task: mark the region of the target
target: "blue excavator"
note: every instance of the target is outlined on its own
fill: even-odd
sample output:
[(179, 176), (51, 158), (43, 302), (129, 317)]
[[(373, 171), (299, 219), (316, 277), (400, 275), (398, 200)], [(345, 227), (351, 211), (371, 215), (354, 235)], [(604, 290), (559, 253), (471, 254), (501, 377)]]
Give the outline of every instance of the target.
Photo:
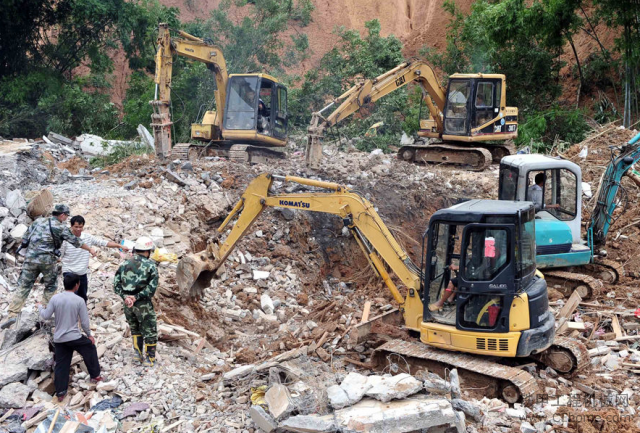
[(627, 205), (627, 193), (621, 182), (622, 178), (640, 158), (640, 133), (624, 145), (609, 147), (611, 153), (610, 162), (603, 175), (595, 196), (595, 204), (583, 237), (582, 230), (582, 174), (579, 166), (570, 161), (538, 154), (521, 154), (506, 156), (501, 160), (499, 179), (499, 200), (533, 201), (536, 211), (535, 225), (536, 259), (538, 269), (548, 269), (544, 273), (550, 287), (556, 286), (566, 295), (576, 290), (584, 298), (592, 297), (600, 290), (603, 282), (614, 284), (624, 276), (624, 269), (619, 263), (605, 258), (600, 254), (610, 228)]

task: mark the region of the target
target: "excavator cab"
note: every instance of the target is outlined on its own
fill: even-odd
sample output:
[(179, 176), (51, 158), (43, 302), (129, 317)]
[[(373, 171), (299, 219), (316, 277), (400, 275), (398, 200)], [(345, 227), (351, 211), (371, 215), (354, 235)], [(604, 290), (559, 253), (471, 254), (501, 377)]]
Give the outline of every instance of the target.
[[(548, 309), (547, 287), (544, 279), (536, 277), (534, 210), (529, 202), (501, 202), (486, 200), (472, 200), (438, 211), (432, 216), (427, 234), (423, 242), (424, 255), (422, 288), (423, 298), (423, 321), (420, 332), (422, 342), (447, 349), (501, 356), (528, 356), (544, 350), (553, 342), (554, 320)], [(443, 296), (456, 300), (437, 311), (431, 311), (428, 306)]]
[(286, 139), (287, 131), (287, 88), (278, 83), (276, 79), (265, 74), (242, 74), (240, 75), (231, 75), (229, 79), (226, 106), (223, 122), (223, 134), (226, 140), (242, 141), (248, 144), (262, 143), (275, 144)]
[(470, 141), (515, 138), (517, 134), (517, 108), (511, 107), (506, 107), (506, 80), (504, 75), (498, 74), (453, 74), (450, 78), (447, 89), (444, 117), (444, 126), (443, 139), (450, 135), (449, 139), (459, 141), (461, 136), (467, 136)]

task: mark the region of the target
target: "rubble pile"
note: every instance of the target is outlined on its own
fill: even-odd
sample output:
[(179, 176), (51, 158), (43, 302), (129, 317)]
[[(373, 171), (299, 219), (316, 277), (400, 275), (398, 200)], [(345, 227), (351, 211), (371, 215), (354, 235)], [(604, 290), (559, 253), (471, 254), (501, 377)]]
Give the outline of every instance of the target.
[[(61, 177), (62, 170), (47, 165), (46, 151), (73, 167), (72, 155), (63, 148), (59, 155), (43, 149), (34, 154), (34, 147), (0, 159), (30, 157), (32, 171), (48, 174), (35, 186), (19, 179), (28, 173), (7, 169), (15, 179), (0, 196), (0, 227), (4, 227), (0, 268), (0, 313), (5, 314), (20, 271), (19, 232), (32, 222), (28, 208), (45, 186), (54, 203), (64, 202), (86, 219), (86, 232), (117, 242), (134, 240), (141, 235), (150, 236), (159, 249), (160, 284), (154, 302), (158, 316), (158, 364), (150, 370), (135, 363), (121, 299), (112, 292), (113, 275), (126, 254), (106, 249), (90, 261), (89, 310), (105, 382), (93, 385), (79, 356), (74, 359), (65, 421), (86, 425), (96, 416), (106, 431), (264, 432), (403, 431), (512, 432), (587, 431), (585, 425), (613, 426), (612, 421), (576, 421), (579, 414), (615, 414), (627, 431), (636, 431), (637, 383), (633, 365), (640, 363), (636, 337), (640, 323), (634, 314), (639, 293), (637, 280), (627, 277), (621, 286), (607, 287), (597, 299), (575, 304), (569, 322), (585, 324), (567, 330), (567, 334), (583, 339), (591, 351), (592, 369), (569, 378), (533, 364), (524, 367), (536, 378), (544, 395), (514, 406), (484, 396), (487, 392), (447, 371), (446, 380), (429, 371), (374, 371), (371, 357), (376, 346), (390, 338), (414, 339), (399, 328), (379, 329), (366, 341), (357, 341), (350, 331), (361, 320), (365, 303), (370, 303), (370, 317), (393, 309), (395, 303), (338, 217), (295, 210), (267, 209), (252, 226), (227, 261), (224, 270), (199, 299), (187, 301), (175, 284), (176, 257), (202, 249), (255, 175), (266, 172), (342, 183), (369, 199), (413, 260), (420, 264), (422, 236), (432, 212), (468, 198), (496, 198), (498, 186), (497, 165), (479, 174), (449, 167), (411, 165), (397, 160), (391, 155), (329, 149), (319, 171), (307, 170), (300, 152), (268, 165), (245, 166), (216, 158), (160, 164), (151, 155), (133, 156), (116, 165)], [(58, 409), (50, 401), (53, 386), (47, 324), (38, 320), (32, 304), (42, 296), (42, 286), (37, 283), (16, 329), (0, 331), (0, 431), (25, 431), (45, 423), (45, 432)], [(273, 192), (291, 193), (317, 189), (274, 180)], [(612, 400), (629, 404), (597, 409), (584, 405)], [(638, 229), (633, 226), (618, 243), (632, 245)], [(555, 298), (551, 306), (557, 314), (568, 300)], [(586, 173), (592, 173), (591, 153), (582, 164)], [(637, 203), (636, 187), (631, 184), (630, 205)], [(608, 257), (623, 259), (614, 247)], [(585, 176), (585, 181), (596, 184), (596, 177)], [(581, 407), (567, 405), (581, 400)]]

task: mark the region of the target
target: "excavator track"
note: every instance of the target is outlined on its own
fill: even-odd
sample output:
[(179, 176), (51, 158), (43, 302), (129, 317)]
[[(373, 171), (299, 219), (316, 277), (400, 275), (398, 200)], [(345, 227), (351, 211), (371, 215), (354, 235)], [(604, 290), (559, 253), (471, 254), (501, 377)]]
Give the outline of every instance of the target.
[(493, 158), (490, 151), (481, 147), (471, 147), (460, 145), (437, 143), (423, 145), (410, 145), (401, 147), (398, 152), (398, 158), (407, 162), (467, 165), (473, 171), (482, 171), (490, 166)]
[(586, 265), (585, 268), (591, 276), (598, 278), (609, 284), (615, 284), (621, 281), (625, 274), (622, 264), (612, 260), (600, 259), (595, 259), (593, 264)]
[(554, 342), (549, 348), (542, 352), (530, 357), (537, 361), (552, 368), (562, 374), (566, 374), (570, 375), (582, 371), (587, 368), (590, 363), (590, 358), (587, 347), (583, 344), (576, 340), (564, 337), (556, 337)]
[(189, 161), (193, 162), (197, 159), (199, 150), (201, 150), (201, 148), (194, 146), (190, 143), (177, 143), (171, 150), (171, 154), (173, 158), (179, 159), (183, 161)]
[(544, 276), (547, 281), (548, 286), (557, 289), (566, 296), (570, 296), (573, 291), (577, 291), (583, 299), (589, 299), (598, 295), (601, 291), (603, 287), (602, 281), (588, 275), (565, 271), (544, 271)]
[(416, 343), (400, 340), (392, 340), (377, 348), (374, 352), (374, 359), (378, 366), (386, 364), (397, 363), (400, 368), (410, 365), (424, 366), (437, 373), (446, 369), (457, 368), (462, 381), (470, 381), (475, 385), (480, 381), (486, 388), (485, 395), (493, 394), (510, 403), (515, 403), (533, 396), (538, 390), (538, 385), (535, 378), (529, 373), (521, 369), (504, 365), (491, 361), (490, 358), (475, 356), (463, 353), (442, 350), (420, 343)]
[(503, 157), (510, 155), (516, 154), (516, 148), (514, 142), (508, 142), (506, 143), (495, 144), (483, 143), (474, 143), (486, 149), (491, 153), (492, 157), (492, 162), (496, 163), (500, 163)]
[(285, 159), (287, 155), (283, 152), (274, 150), (267, 148), (248, 145), (232, 145), (229, 151), (229, 159), (234, 162), (254, 164), (255, 163), (261, 163), (265, 164), (278, 159)]

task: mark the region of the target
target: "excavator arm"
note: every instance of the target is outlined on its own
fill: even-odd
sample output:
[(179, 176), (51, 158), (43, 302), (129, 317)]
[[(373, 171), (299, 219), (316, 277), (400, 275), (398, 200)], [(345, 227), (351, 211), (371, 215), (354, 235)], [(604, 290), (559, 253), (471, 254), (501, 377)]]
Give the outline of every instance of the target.
[[(417, 331), (422, 318), (422, 304), (419, 291), (420, 283), (420, 270), (411, 260), (390, 232), (370, 202), (354, 192), (339, 184), (313, 180), (290, 176), (278, 176), (270, 174), (262, 174), (251, 182), (236, 205), (218, 229), (219, 234), (224, 232), (232, 220), (237, 217), (237, 221), (223, 243), (219, 245), (210, 243), (205, 251), (183, 258), (178, 265), (177, 274), (178, 285), (183, 292), (188, 291), (190, 297), (197, 296), (209, 285), (210, 281), (221, 268), (227, 258), (252, 224), (267, 207), (277, 207), (327, 213), (341, 217), (345, 225), (351, 232), (373, 268), (383, 280), (404, 313), (406, 326)], [(269, 190), (274, 180), (289, 182), (330, 190), (332, 192), (312, 192), (289, 194), (271, 194)], [(404, 299), (389, 273), (387, 266), (407, 288), (407, 293)]]
[[(432, 118), (436, 123), (438, 131), (442, 132), (443, 128), (442, 111), (444, 110), (446, 89), (441, 87), (432, 68), (428, 65), (418, 61), (402, 63), (395, 68), (371, 80), (366, 80), (356, 85), (341, 95), (333, 102), (321, 110), (312, 114), (312, 119), (308, 131), (308, 140), (306, 157), (307, 165), (316, 168), (322, 158), (321, 141), (324, 136), (324, 130), (336, 124), (357, 111), (364, 105), (375, 101), (412, 82), (417, 82), (425, 92), (424, 99)], [(322, 116), (322, 112), (337, 104), (340, 105), (330, 114), (326, 118)]]
[[(589, 242), (591, 247), (604, 245), (609, 230), (613, 222), (613, 214), (620, 202), (616, 199), (621, 186), (620, 183), (622, 178), (634, 164), (640, 160), (640, 134), (638, 134), (625, 145), (620, 148), (615, 147), (611, 147), (612, 155), (611, 161), (604, 173), (599, 186), (597, 194), (597, 198), (591, 218), (588, 230)], [(616, 150), (620, 151), (617, 155), (613, 155)]]
[[(228, 74), (225, 60), (221, 50), (217, 47), (207, 43), (203, 40), (182, 31), (177, 31), (181, 38), (172, 38), (167, 24), (159, 24), (158, 49), (156, 56), (156, 65), (155, 78), (156, 88), (154, 100), (150, 102), (154, 110), (152, 117), (152, 126), (154, 134), (156, 154), (163, 158), (169, 155), (171, 151), (171, 128), (172, 124), (170, 112), (173, 56), (178, 55), (197, 61), (205, 63), (215, 76), (216, 84), (215, 96), (216, 106), (221, 113), (225, 105)], [(216, 120), (217, 127), (221, 127), (222, 119), (219, 115)]]

